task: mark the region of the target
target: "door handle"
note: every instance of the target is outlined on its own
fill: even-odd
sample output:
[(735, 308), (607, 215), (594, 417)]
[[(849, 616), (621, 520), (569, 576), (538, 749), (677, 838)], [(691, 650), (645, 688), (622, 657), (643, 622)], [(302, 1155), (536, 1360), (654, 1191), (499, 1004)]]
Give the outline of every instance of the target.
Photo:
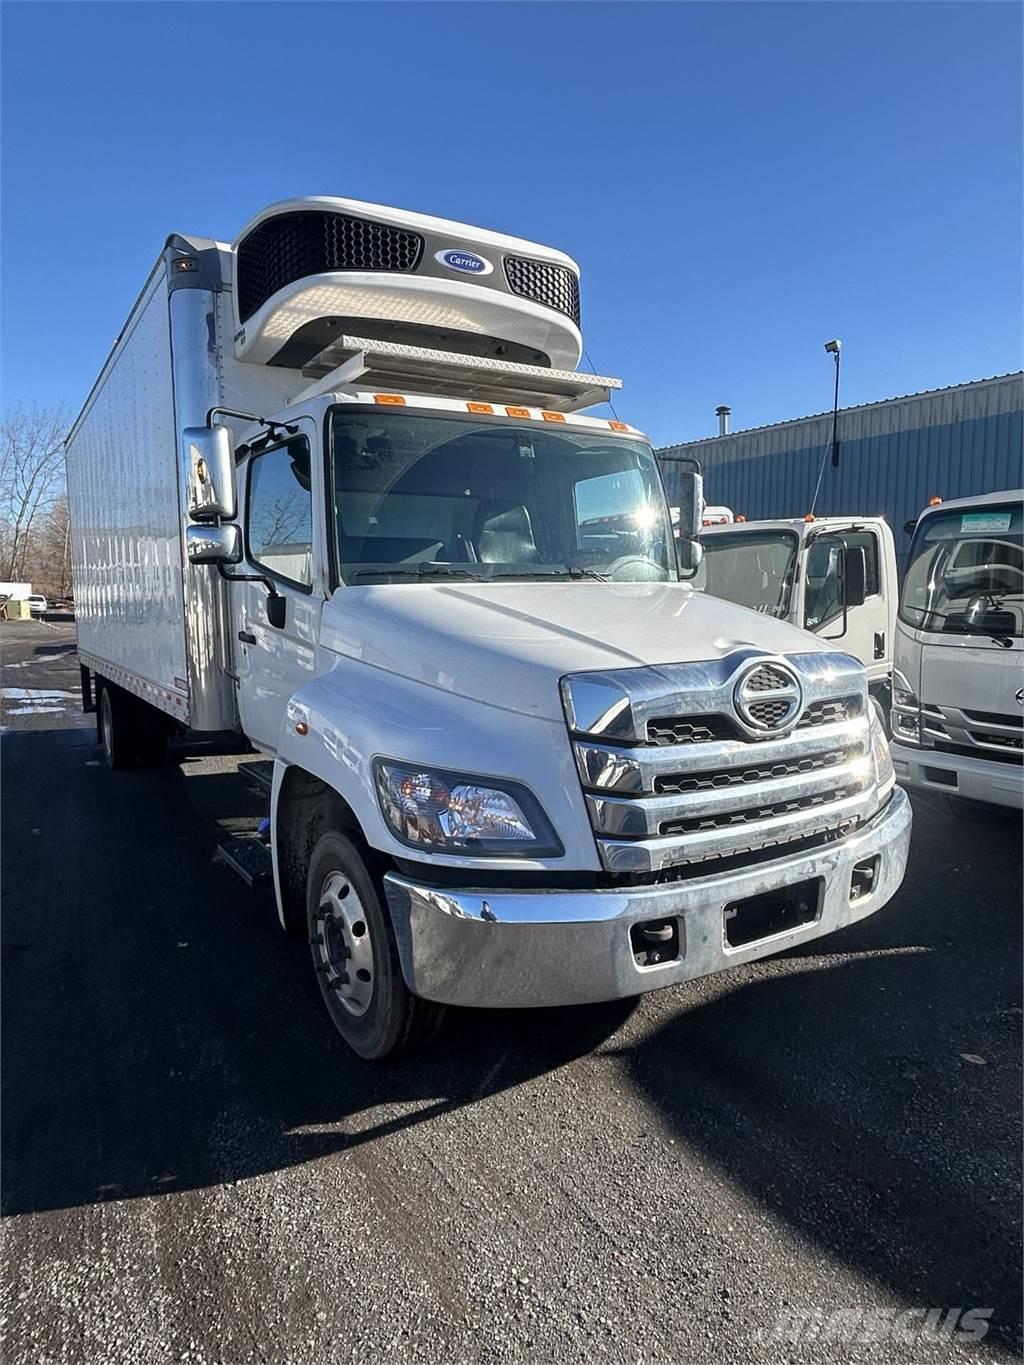
[(874, 657), (876, 660), (884, 658), (885, 652), (885, 636), (884, 632), (874, 632)]
[(241, 629), (238, 633), (238, 638), (242, 643), (255, 646), (258, 642), (256, 636), (252, 633)]

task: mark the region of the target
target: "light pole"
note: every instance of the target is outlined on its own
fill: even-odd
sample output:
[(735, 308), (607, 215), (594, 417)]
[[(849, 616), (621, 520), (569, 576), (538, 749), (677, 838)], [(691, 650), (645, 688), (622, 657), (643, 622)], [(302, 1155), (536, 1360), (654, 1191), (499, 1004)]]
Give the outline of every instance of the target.
[(833, 418), (831, 447), (832, 453), (832, 465), (833, 469), (837, 468), (839, 463), (839, 449), (837, 435), (837, 421), (839, 401), (840, 380), (841, 344), (840, 339), (834, 339), (824, 344), (826, 352), (833, 354), (835, 362), (835, 380)]
[(837, 429), (840, 383), (840, 369), (841, 341), (836, 338), (825, 343), (824, 349), (835, 357), (835, 382), (831, 442), (823, 454), (810, 509), (810, 517), (814, 514), (824, 472), (826, 460), (830, 447), (832, 468), (837, 468), (839, 463), (839, 447)]

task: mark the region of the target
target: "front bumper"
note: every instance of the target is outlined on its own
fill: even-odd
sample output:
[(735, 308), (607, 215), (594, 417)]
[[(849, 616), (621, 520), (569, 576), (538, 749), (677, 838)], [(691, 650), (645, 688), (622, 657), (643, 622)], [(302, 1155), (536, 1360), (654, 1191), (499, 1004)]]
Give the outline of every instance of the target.
[[(911, 803), (898, 787), (883, 810), (865, 827), (841, 842), (746, 869), (663, 885), (581, 892), (439, 889), (388, 872), (384, 880), (404, 977), (412, 992), (427, 999), (460, 1006), (533, 1007), (578, 1004), (627, 997), (703, 976), (788, 949), (842, 928), (880, 909), (897, 891), (904, 874), (911, 832)], [(815, 878), (824, 881), (815, 919), (735, 948), (726, 941), (724, 911), (728, 904)], [(651, 966), (638, 965), (631, 943), (631, 925), (649, 921), (676, 920), (680, 953), (674, 960)], [(853, 867), (874, 857), (878, 860), (871, 892), (851, 900)]]
[(893, 743), (891, 749), (897, 780), (903, 785), (962, 797), (972, 800), (1017, 809), (1024, 809), (1024, 768), (996, 761)]

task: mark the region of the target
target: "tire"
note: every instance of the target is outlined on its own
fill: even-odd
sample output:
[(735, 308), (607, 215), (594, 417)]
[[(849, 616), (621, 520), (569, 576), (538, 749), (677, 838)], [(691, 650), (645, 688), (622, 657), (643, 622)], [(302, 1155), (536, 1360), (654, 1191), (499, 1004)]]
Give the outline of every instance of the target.
[(131, 719), (124, 694), (105, 682), (100, 697), (98, 709), (98, 730), (106, 766), (113, 770), (121, 770), (133, 766), (135, 755), (131, 732)]
[(313, 966), (324, 1003), (334, 1026), (351, 1049), (364, 1060), (378, 1061), (395, 1055), (434, 1035), (440, 1023), (444, 1008), (413, 996), (404, 982), (390, 919), (365, 853), (349, 836), (331, 829), (322, 835), (312, 850), (307, 876), (307, 923)]
[(117, 770), (133, 767), (150, 767), (162, 765), (166, 759), (168, 731), (162, 715), (145, 703), (112, 684), (104, 683), (97, 710), (98, 739), (102, 747), (106, 764), (109, 768)]

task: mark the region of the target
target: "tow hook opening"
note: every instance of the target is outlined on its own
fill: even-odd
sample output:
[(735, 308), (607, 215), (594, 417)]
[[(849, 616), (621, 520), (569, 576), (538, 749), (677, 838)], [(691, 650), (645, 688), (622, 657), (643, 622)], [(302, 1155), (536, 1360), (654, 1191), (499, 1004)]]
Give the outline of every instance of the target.
[(678, 959), (680, 955), (680, 942), (679, 921), (672, 919), (642, 921), (631, 926), (630, 933), (633, 955), (638, 966), (647, 967), (664, 964)]
[(855, 903), (867, 897), (875, 888), (879, 867), (879, 857), (876, 856), (854, 865), (851, 876), (850, 901)]

